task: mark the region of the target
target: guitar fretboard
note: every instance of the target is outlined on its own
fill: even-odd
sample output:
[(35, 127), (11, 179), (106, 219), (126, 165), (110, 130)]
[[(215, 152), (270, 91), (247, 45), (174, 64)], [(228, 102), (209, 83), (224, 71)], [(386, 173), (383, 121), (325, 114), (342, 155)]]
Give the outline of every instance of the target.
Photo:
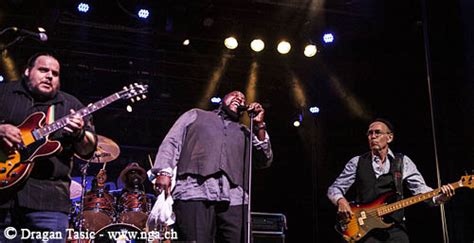
[[(121, 92), (117, 92), (107, 97), (92, 104), (75, 112), (81, 116), (81, 118), (90, 114), (100, 109), (121, 98), (120, 93)], [(68, 115), (57, 120), (52, 123), (40, 128), (34, 130), (33, 132), (41, 137), (38, 138), (42, 138), (66, 126), (71, 116), (72, 115)]]
[[(378, 208), (377, 211), (378, 216), (383, 216), (385, 215), (401, 209), (409, 206), (432, 198), (440, 194), (441, 190), (440, 188), (439, 188), (432, 191), (414, 196), (409, 198), (398, 201)], [(461, 182), (455, 182), (450, 184), (455, 189), (459, 188), (462, 185)]]

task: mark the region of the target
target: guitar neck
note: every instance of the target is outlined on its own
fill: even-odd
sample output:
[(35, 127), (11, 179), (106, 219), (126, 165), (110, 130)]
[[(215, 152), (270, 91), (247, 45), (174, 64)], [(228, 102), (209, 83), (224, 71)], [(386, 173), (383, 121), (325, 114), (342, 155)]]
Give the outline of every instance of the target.
[[(77, 111), (75, 114), (79, 114), (81, 118), (90, 114), (116, 101), (121, 98), (118, 92), (92, 104)], [(71, 115), (68, 115), (57, 120), (52, 123), (40, 128), (36, 129), (33, 132), (42, 138), (66, 126)]]
[[(404, 199), (378, 208), (377, 211), (378, 216), (383, 216), (385, 215), (401, 209), (415, 204), (432, 198), (440, 194), (441, 190), (440, 188), (439, 188), (432, 191)], [(461, 182), (455, 182), (450, 184), (454, 189), (456, 189), (462, 186)]]

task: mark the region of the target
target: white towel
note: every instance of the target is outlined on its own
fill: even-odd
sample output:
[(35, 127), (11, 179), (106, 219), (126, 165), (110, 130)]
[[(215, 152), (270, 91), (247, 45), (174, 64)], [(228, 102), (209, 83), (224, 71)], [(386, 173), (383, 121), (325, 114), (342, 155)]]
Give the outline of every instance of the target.
[[(147, 228), (152, 230), (154, 229), (158, 229), (160, 225), (164, 225), (169, 226), (175, 223), (175, 217), (172, 206), (174, 202), (170, 194), (166, 199), (165, 196), (165, 191), (162, 191), (158, 196), (156, 201), (148, 217), (147, 224)], [(174, 189), (175, 184), (176, 172), (176, 168), (172, 169), (168, 168), (162, 170), (172, 174), (170, 192)]]

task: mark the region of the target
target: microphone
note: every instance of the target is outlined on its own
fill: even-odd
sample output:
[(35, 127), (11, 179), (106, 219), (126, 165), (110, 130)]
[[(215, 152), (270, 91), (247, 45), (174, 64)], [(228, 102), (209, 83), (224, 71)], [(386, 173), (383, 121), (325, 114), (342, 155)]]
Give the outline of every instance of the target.
[(239, 105), (237, 108), (237, 110), (240, 114), (240, 112), (247, 111), (249, 107), (248, 105)]
[(34, 38), (39, 40), (43, 42), (46, 42), (48, 39), (48, 35), (47, 37), (46, 33), (40, 32), (35, 32), (23, 29), (20, 29), (16, 27), (13, 27), (13, 29), (14, 31), (19, 33), (20, 34)]
[(239, 105), (237, 108), (237, 110), (239, 113), (245, 111), (246, 111), (250, 114), (257, 115), (257, 111), (256, 113), (255, 109), (249, 110), (248, 111), (249, 107), (248, 105)]

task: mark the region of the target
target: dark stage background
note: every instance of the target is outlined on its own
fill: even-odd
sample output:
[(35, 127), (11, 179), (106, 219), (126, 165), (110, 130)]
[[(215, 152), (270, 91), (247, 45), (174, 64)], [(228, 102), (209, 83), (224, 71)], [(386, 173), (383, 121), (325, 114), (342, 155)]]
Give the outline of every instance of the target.
[[(137, 1), (115, 0), (89, 1), (91, 8), (88, 14), (79, 14), (76, 9), (77, 1), (52, 1), (2, 0), (0, 4), (0, 25), (2, 29), (11, 26), (32, 30), (39, 26), (46, 29), (50, 40), (43, 42), (27, 39), (10, 47), (3, 55), (0, 73), (8, 80), (21, 73), (27, 58), (37, 51), (53, 52), (61, 61), (62, 89), (76, 96), (87, 105), (121, 89), (123, 85), (133, 82), (147, 83), (150, 87), (148, 99), (134, 105), (132, 114), (125, 111), (126, 101), (120, 101), (94, 114), (97, 133), (117, 141), (122, 151), (119, 158), (107, 165), (109, 181), (115, 182), (120, 171), (130, 162), (136, 162), (149, 169), (148, 154), (153, 158), (162, 139), (179, 115), (198, 104), (214, 72), (225, 62), (214, 95), (222, 95), (234, 89), (245, 91), (253, 61), (257, 63), (257, 100), (265, 105), (267, 123), (275, 156), (273, 167), (254, 172), (253, 211), (286, 214), (288, 222), (287, 242), (339, 242), (339, 237), (333, 229), (336, 211), (325, 195), (327, 189), (350, 158), (367, 150), (365, 131), (370, 120), (380, 116), (391, 120), (397, 129), (392, 149), (410, 156), (430, 186), (436, 187), (436, 169), (426, 67), (431, 67), (431, 86), (439, 163), (443, 184), (458, 180), (465, 172), (472, 173), (474, 154), (474, 23), (474, 3), (469, 0), (435, 2), (429, 0), (424, 13), (423, 0), (382, 1), (370, 0), (344, 0), (322, 1), (300, 0), (209, 0), (189, 1), (175, 0)], [(445, 207), (451, 242), (474, 242), (474, 191), (462, 188)], [(407, 225), (412, 242), (442, 242), (440, 210), (420, 203), (406, 210)], [(288, 37), (294, 46), (288, 57), (280, 55), (273, 48), (280, 37)], [(248, 50), (248, 42), (258, 34), (267, 42), (265, 51), (257, 55)], [(239, 36), (240, 46), (234, 51), (224, 51), (223, 40), (230, 32)], [(301, 46), (311, 39), (320, 49), (314, 58), (304, 58)], [(143, 21), (133, 16), (137, 6), (151, 6), (150, 19)], [(324, 31), (331, 31), (336, 35), (334, 44), (323, 44), (320, 37)], [(298, 129), (292, 126), (291, 120), (303, 111), (303, 124)], [(317, 105), (321, 111), (315, 116), (308, 114), (307, 107)], [(5, 33), (0, 39), (4, 44), (14, 39), (14, 33)], [(101, 165), (93, 165), (89, 173), (94, 176)], [(294, 93), (301, 86), (304, 102)], [(184, 38), (190, 38), (191, 46), (180, 45)], [(76, 167), (72, 176), (80, 175)], [(425, 25), (428, 37), (423, 36)], [(429, 53), (424, 51), (428, 43)]]

